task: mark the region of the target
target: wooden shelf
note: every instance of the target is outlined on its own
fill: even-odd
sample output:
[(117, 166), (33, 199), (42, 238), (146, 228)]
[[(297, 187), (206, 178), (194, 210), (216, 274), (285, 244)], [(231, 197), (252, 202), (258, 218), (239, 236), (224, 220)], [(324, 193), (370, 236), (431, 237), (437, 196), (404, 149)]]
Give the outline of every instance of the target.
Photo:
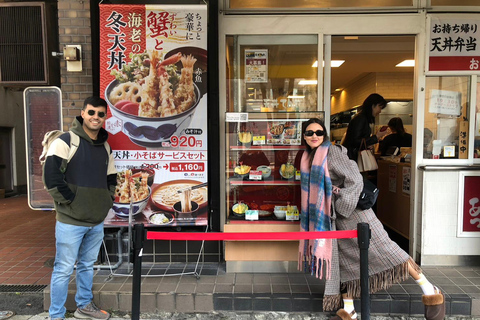
[(256, 150), (272, 150), (276, 151), (287, 150), (287, 151), (294, 150), (304, 150), (305, 147), (301, 145), (264, 145), (260, 146), (252, 146), (248, 147), (242, 146), (230, 146), (231, 151), (237, 151)]

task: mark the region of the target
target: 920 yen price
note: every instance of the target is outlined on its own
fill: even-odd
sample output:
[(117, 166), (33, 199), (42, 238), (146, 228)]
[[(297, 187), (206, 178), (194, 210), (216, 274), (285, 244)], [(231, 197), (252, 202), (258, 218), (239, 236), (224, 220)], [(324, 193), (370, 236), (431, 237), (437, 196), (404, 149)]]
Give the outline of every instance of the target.
[(176, 163), (172, 162), (171, 164), (170, 162), (170, 171), (173, 172), (200, 172), (204, 171), (204, 163)]

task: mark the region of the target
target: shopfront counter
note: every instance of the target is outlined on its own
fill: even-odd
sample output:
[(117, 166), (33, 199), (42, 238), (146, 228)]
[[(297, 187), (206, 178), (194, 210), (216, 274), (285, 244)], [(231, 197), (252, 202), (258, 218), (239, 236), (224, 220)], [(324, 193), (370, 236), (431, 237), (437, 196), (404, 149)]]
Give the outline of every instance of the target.
[[(227, 272), (293, 272), (297, 271), (298, 251), (299, 241), (280, 241), (225, 241), (225, 257)], [(233, 223), (225, 225), (225, 232), (296, 232), (300, 231), (300, 227), (299, 223), (292, 222), (290, 223), (260, 223), (256, 224), (248, 223)]]
[(377, 185), (380, 191), (377, 203), (377, 210), (376, 215), (383, 224), (408, 239), (409, 238), (410, 216), (410, 181), (411, 169), (410, 163), (395, 163), (383, 160), (378, 160), (378, 167)]

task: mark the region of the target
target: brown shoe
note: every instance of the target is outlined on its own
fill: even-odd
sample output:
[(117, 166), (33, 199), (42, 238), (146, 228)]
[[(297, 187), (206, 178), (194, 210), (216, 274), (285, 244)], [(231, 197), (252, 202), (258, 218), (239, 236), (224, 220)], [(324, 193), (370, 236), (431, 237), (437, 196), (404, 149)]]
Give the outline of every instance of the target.
[[(334, 317), (331, 317), (330, 320), (353, 320), (355, 315), (356, 313), (354, 309), (351, 313), (349, 313), (343, 309), (339, 309)], [(355, 319), (357, 319), (356, 317)]]
[(436, 294), (430, 295), (422, 295), (422, 301), (425, 306), (425, 316), (426, 320), (443, 320), (445, 316), (446, 311), (445, 310), (445, 298), (443, 294), (440, 290), (435, 287)]

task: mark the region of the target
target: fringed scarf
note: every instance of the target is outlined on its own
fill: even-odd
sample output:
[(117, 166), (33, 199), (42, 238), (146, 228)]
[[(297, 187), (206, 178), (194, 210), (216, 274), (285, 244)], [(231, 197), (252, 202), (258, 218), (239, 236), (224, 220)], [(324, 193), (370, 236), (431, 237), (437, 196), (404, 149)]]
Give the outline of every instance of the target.
[[(331, 215), (332, 185), (328, 169), (327, 158), (330, 142), (326, 142), (318, 147), (316, 151), (310, 167), (310, 155), (307, 151), (303, 153), (300, 165), (301, 173), (301, 231), (332, 231)], [(300, 240), (298, 269), (307, 271), (321, 279), (324, 272), (326, 279), (330, 279), (331, 274), (332, 248), (332, 239), (316, 239), (314, 240)]]

